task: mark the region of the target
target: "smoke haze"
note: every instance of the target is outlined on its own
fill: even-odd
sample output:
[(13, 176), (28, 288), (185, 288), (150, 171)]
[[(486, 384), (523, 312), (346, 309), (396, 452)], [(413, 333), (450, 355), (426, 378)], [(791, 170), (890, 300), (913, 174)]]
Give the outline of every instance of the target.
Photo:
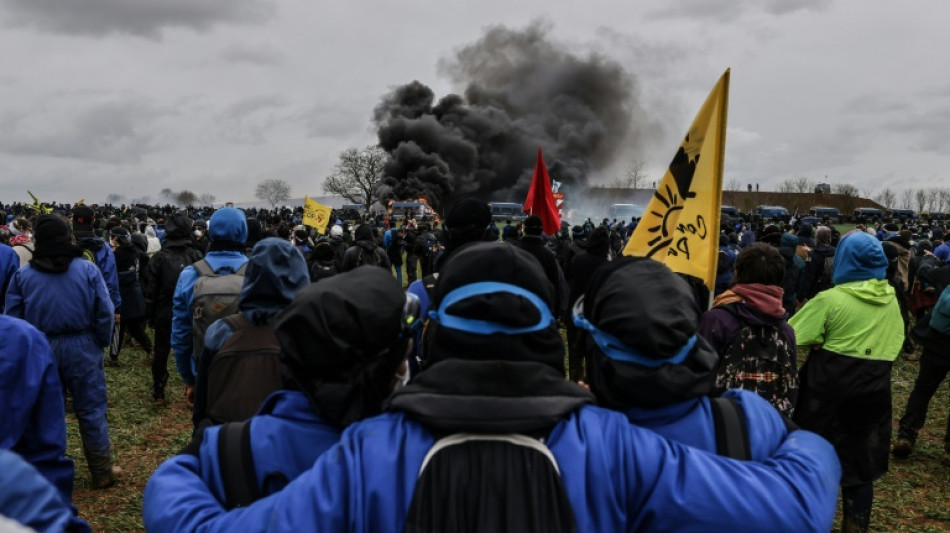
[(440, 71), (459, 87), (465, 87), (463, 95), (450, 94), (437, 100), (432, 90), (418, 80), (396, 88), (382, 99), (374, 114), (380, 146), (391, 155), (386, 167), (388, 197), (403, 199), (425, 196), (439, 210), (455, 197), (470, 195), (486, 200), (522, 202), (529, 186), (538, 146), (542, 147), (552, 179), (563, 182), (567, 194), (584, 192), (590, 173), (606, 168), (626, 148), (638, 141), (634, 125), (644, 114), (635, 100), (635, 80), (619, 64), (598, 54), (577, 55), (549, 38), (550, 26), (536, 22), (521, 31), (499, 26), (489, 28), (480, 40), (457, 51), (453, 57), (440, 63)]

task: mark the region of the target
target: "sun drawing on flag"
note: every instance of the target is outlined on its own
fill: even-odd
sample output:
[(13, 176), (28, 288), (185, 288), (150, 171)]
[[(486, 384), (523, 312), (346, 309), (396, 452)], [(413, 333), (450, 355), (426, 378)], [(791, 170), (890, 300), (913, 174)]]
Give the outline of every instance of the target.
[[(651, 214), (660, 221), (656, 224), (647, 228), (649, 232), (656, 235), (648, 241), (649, 251), (646, 256), (651, 257), (658, 252), (668, 249), (673, 240), (671, 227), (676, 222), (669, 223), (673, 214), (683, 210), (685, 200), (696, 197), (696, 193), (690, 190), (696, 165), (701, 154), (691, 145), (689, 133), (669, 165), (669, 172), (673, 175), (676, 191), (672, 190), (669, 184), (665, 183), (662, 187), (663, 191), (658, 190), (654, 192), (654, 198), (660, 202), (667, 210), (661, 213), (657, 210), (651, 210)], [(696, 155), (692, 158), (683, 147), (685, 146), (691, 147), (690, 152)]]

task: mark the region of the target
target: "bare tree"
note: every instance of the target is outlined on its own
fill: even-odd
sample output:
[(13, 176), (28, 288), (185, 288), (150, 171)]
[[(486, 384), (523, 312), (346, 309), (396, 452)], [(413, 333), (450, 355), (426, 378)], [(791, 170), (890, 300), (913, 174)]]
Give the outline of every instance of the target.
[(794, 192), (801, 193), (807, 193), (813, 191), (815, 183), (811, 180), (806, 177), (798, 177), (791, 180), (792, 185), (794, 188)]
[(188, 190), (183, 190), (175, 194), (176, 203), (182, 206), (192, 206), (197, 202), (198, 198), (196, 194)]
[(928, 191), (925, 189), (919, 189), (915, 191), (915, 198), (917, 209), (918, 214), (926, 210), (926, 208), (928, 201)]
[(203, 206), (212, 206), (216, 200), (216, 196), (211, 193), (202, 193), (198, 198), (199, 203)]
[(794, 193), (796, 190), (796, 185), (795, 180), (790, 178), (785, 180), (779, 184), (778, 192), (783, 193)]
[(889, 188), (885, 188), (873, 199), (880, 204), (886, 208), (891, 208), (895, 207), (896, 201), (896, 194)]
[(106, 198), (106, 202), (113, 205), (121, 203), (124, 198), (122, 195), (115, 193), (110, 193)]
[(914, 194), (912, 189), (904, 189), (901, 195), (900, 206), (901, 209), (912, 209), (913, 204), (913, 200)]
[(842, 183), (835, 186), (834, 191), (837, 194), (844, 196), (853, 198), (857, 198), (859, 192), (857, 187), (851, 184), (846, 183)]
[(270, 204), (272, 209), (280, 203), (289, 199), (291, 190), (290, 186), (285, 180), (274, 178), (269, 178), (262, 181), (258, 184), (255, 190), (255, 197)]
[(388, 156), (384, 150), (376, 146), (368, 146), (360, 150), (351, 147), (340, 153), (339, 160), (332, 174), (325, 179), (323, 188), (326, 193), (337, 195), (355, 204), (362, 204), (367, 211), (380, 198), (380, 189), (384, 176), (384, 165)]
[(940, 189), (939, 193), (940, 199), (940, 209), (943, 213), (950, 209), (950, 189)]
[(865, 186), (861, 191), (861, 197), (867, 199), (872, 199), (874, 195), (874, 189), (870, 186)]
[(649, 176), (643, 171), (645, 163), (639, 160), (634, 159), (624, 174), (622, 178), (615, 179), (611, 184), (612, 187), (619, 188), (625, 188), (638, 189), (645, 185)]
[(928, 190), (928, 209), (931, 213), (943, 211), (941, 204), (940, 197), (940, 188), (932, 188)]
[(741, 185), (740, 181), (736, 178), (731, 178), (728, 182), (726, 186), (726, 190), (731, 191), (738, 191), (741, 189)]

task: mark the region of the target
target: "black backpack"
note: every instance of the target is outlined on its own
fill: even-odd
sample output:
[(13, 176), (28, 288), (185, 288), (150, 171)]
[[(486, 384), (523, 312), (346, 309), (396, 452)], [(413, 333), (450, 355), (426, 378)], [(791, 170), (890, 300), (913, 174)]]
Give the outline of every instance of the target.
[(310, 270), (310, 278), (311, 282), (316, 282), (333, 276), (338, 274), (336, 264), (333, 260), (327, 261), (316, 260), (313, 263)]
[[(812, 288), (812, 297), (823, 291), (834, 287), (833, 277), (834, 259), (833, 255), (824, 258), (821, 268), (817, 276), (814, 284)], [(810, 258), (810, 259), (815, 256), (814, 252)]]
[(454, 433), (439, 439), (430, 449), (422, 463), (403, 529), (405, 533), (506, 531), (531, 532), (576, 532), (577, 528), (572, 507), (561, 479), (557, 461), (541, 439), (521, 434), (486, 434)]
[(208, 362), (205, 391), (198, 391), (204, 398), (205, 416), (217, 423), (246, 420), (255, 414), (265, 399), (283, 385), (281, 374), (280, 347), (272, 326), (251, 324), (242, 314), (238, 313), (223, 319), (234, 332)]

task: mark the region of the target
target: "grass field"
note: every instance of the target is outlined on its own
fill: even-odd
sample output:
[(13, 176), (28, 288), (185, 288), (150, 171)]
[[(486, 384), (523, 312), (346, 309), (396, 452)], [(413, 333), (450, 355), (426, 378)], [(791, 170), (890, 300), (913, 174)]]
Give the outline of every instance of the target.
[[(89, 489), (89, 474), (82, 456), (75, 416), (68, 414), (68, 453), (76, 462), (76, 485), (74, 501), (82, 517), (89, 521), (95, 531), (120, 532), (143, 530), (141, 515), (142, 495), (147, 479), (162, 461), (178, 452), (190, 438), (190, 414), (184, 401), (183, 387), (172, 364), (167, 406), (154, 406), (149, 394), (151, 380), (149, 367), (142, 364), (144, 353), (125, 347), (121, 356), (121, 368), (106, 368), (109, 390), (109, 425), (114, 458), (124, 471), (120, 484), (101, 492)], [(891, 460), (890, 473), (875, 484), (875, 501), (871, 530), (903, 532), (950, 532), (950, 467), (940, 465), (943, 433), (948, 415), (950, 387), (944, 383), (932, 402), (927, 424), (922, 432), (915, 453), (906, 461)], [(918, 364), (898, 359), (895, 364), (893, 379), (895, 428), (916, 376)]]

